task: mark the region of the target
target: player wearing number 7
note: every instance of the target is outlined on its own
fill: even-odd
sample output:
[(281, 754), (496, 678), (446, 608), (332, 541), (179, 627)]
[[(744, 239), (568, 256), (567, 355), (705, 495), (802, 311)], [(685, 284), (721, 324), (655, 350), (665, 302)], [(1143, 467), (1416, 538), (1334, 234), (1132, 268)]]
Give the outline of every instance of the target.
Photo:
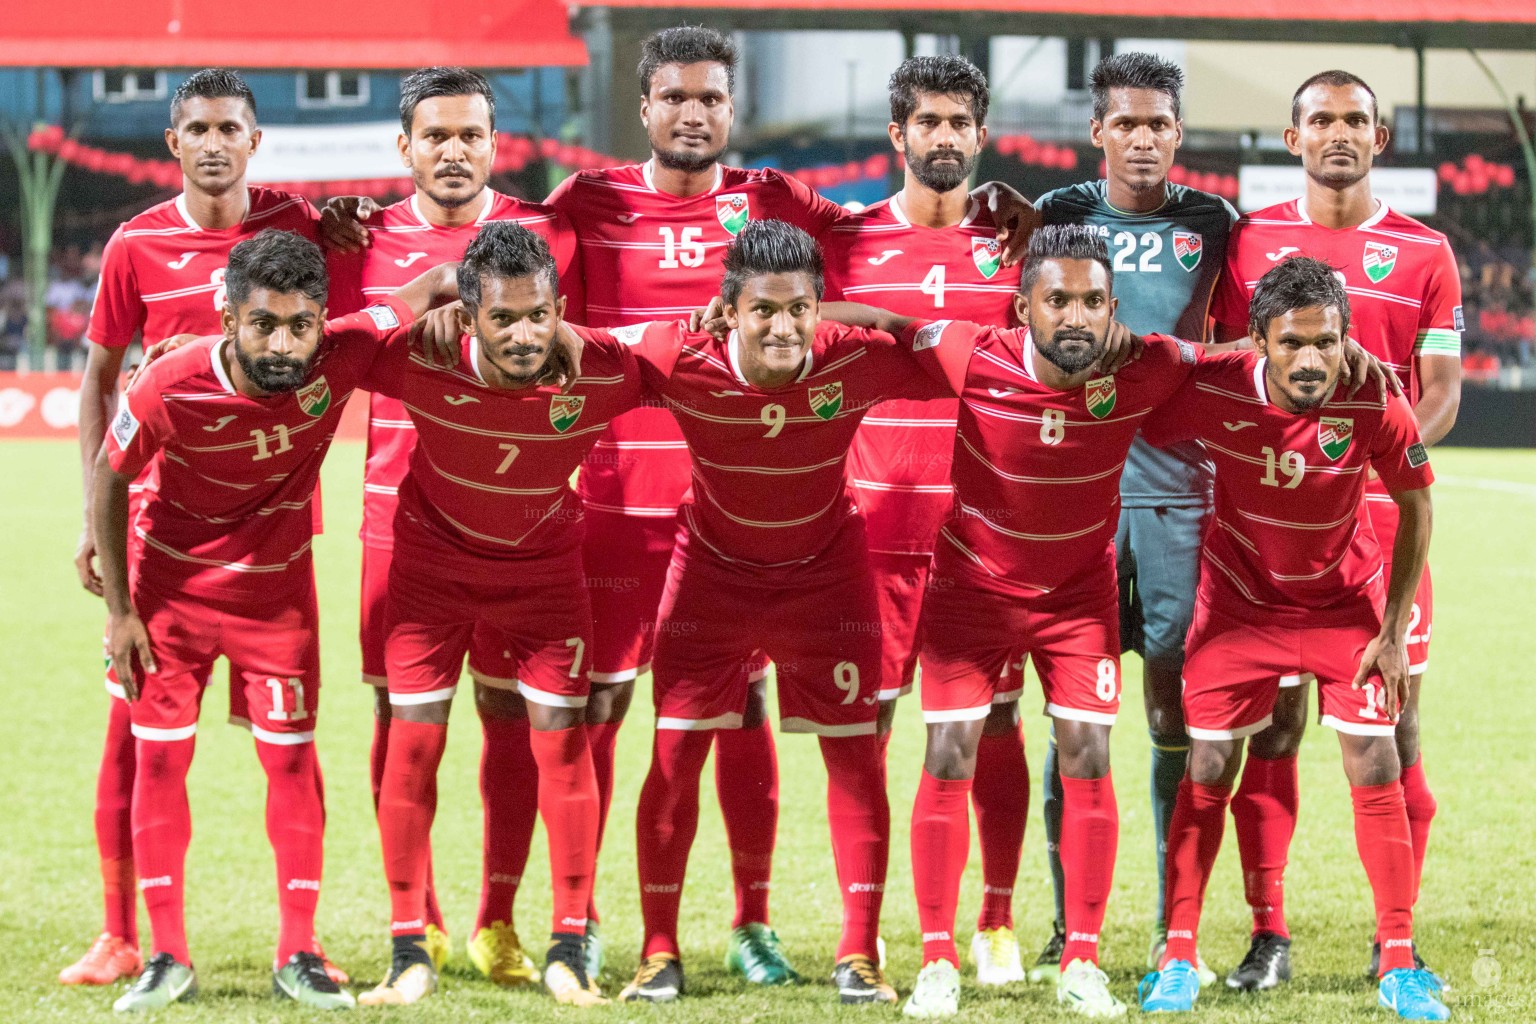
[[(1271, 725), (1282, 675), (1308, 671), (1318, 678), (1322, 721), (1337, 731), (1354, 809), (1357, 846), (1373, 892), (1382, 951), (1379, 1002), (1405, 1019), (1448, 1020), (1433, 974), (1414, 966), (1412, 924), (1415, 871), (1394, 728), (1408, 694), (1407, 625), (1430, 539), (1432, 473), (1412, 410), (1404, 398), (1371, 383), (1352, 397), (1338, 389), (1341, 358), (1350, 325), (1349, 298), (1331, 266), (1301, 256), (1283, 262), (1260, 278), (1250, 303), (1249, 330), (1256, 349), (1206, 358), (1171, 402), (1146, 422), (1143, 431), (1153, 445), (1200, 438), (1217, 464), (1214, 519), (1203, 545), (1195, 617), (1187, 642), (1183, 703), (1192, 744), (1188, 772), (1177, 798), (1167, 851), (1168, 945), (1159, 969), (1141, 983), (1141, 1005), (1145, 1011), (1190, 1011), (1201, 988), (1193, 966), (1200, 911), (1246, 739)], [(1374, 471), (1400, 512), (1385, 587), (1382, 554), (1362, 502), (1368, 469)]]

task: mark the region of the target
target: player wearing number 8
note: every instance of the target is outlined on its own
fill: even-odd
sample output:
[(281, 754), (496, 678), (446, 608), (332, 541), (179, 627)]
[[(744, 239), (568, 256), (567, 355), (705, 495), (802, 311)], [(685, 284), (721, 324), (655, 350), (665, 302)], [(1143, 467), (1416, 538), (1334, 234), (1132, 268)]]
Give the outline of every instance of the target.
[[(1213, 525), (1204, 542), (1195, 617), (1187, 642), (1183, 706), (1192, 743), (1188, 774), (1177, 797), (1167, 856), (1168, 945), (1159, 969), (1142, 983), (1144, 1010), (1188, 1011), (1200, 991), (1193, 967), (1201, 906), (1246, 738), (1270, 726), (1282, 676), (1307, 671), (1318, 677), (1323, 723), (1337, 730), (1353, 801), (1357, 843), (1374, 895), (1382, 951), (1380, 1002), (1408, 1019), (1448, 1019), (1431, 974), (1415, 968), (1411, 945), (1415, 874), (1393, 725), (1408, 693), (1407, 625), (1430, 537), (1429, 459), (1408, 403), (1370, 383), (1350, 397), (1337, 388), (1350, 319), (1348, 296), (1328, 263), (1300, 256), (1283, 262), (1260, 279), (1250, 307), (1251, 349), (1207, 358), (1177, 395), (1143, 427), (1152, 444), (1202, 438), (1217, 465)], [(1368, 468), (1374, 470), (1400, 511), (1388, 583), (1383, 587), (1382, 556), (1362, 502)]]

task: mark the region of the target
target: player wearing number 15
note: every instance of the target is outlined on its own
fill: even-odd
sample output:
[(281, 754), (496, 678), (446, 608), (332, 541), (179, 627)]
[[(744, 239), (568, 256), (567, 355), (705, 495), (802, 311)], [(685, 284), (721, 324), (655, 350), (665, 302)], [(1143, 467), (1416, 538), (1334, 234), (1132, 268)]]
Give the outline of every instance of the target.
[[(1448, 1019), (1431, 972), (1414, 967), (1411, 912), (1416, 879), (1394, 727), (1408, 694), (1407, 624), (1430, 538), (1429, 459), (1409, 404), (1372, 383), (1351, 398), (1338, 390), (1341, 356), (1350, 326), (1349, 298), (1329, 263), (1299, 256), (1282, 262), (1259, 280), (1250, 305), (1250, 333), (1256, 349), (1211, 357), (1143, 430), (1153, 444), (1201, 438), (1217, 465), (1213, 526), (1204, 539), (1195, 617), (1187, 642), (1183, 702), (1192, 745), (1188, 773), (1177, 798), (1167, 855), (1168, 943), (1160, 968), (1141, 985), (1144, 1011), (1190, 1011), (1201, 987), (1193, 967), (1202, 899), (1221, 840), (1226, 811), (1246, 740), (1271, 724), (1282, 675), (1308, 671), (1318, 678), (1322, 721), (1337, 731), (1353, 804), (1357, 846), (1373, 891), (1381, 953), (1379, 1002), (1407, 1019)], [(1401, 512), (1392, 547), (1390, 579), (1383, 588), (1382, 556), (1363, 503), (1367, 469), (1373, 470)]]
[[(281, 994), (320, 1009), (351, 1005), (352, 1000), (328, 978), (314, 944), (314, 916), (320, 888), (324, 815), (320, 770), (313, 743), (320, 680), (310, 506), (320, 467), (348, 397), (362, 380), (385, 335), (452, 291), (439, 286), (445, 275), (426, 275), (382, 304), (328, 324), (323, 320), (328, 277), (318, 246), (287, 232), (267, 230), (229, 252), (222, 336), (199, 339), (156, 361), (139, 377), (114, 418), (97, 464), (92, 519), (109, 613), (108, 649), (131, 708), (137, 763), (132, 810), (134, 853), (153, 930), (154, 952), (138, 982), (114, 1004), (118, 1010), (149, 1011), (190, 996), (195, 988), (183, 916), (184, 861), (191, 830), (185, 781), (192, 760), (200, 703), (215, 660), (224, 655), (244, 697), (259, 759), (268, 777), (267, 832), (276, 856), (281, 921), (273, 986)], [(156, 467), (144, 500), (130, 522), (128, 484), (153, 460)], [(142, 545), (130, 575), (129, 534)]]

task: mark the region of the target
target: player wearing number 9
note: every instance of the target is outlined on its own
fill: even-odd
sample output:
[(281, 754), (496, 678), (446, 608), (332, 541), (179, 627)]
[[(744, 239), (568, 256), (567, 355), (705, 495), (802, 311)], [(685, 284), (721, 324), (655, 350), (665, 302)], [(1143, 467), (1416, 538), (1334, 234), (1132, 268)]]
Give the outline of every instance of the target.
[[(1183, 702), (1192, 745), (1188, 773), (1177, 798), (1167, 855), (1168, 945), (1159, 971), (1145, 984), (1144, 1009), (1188, 1010), (1198, 991), (1192, 968), (1201, 905), (1246, 739), (1271, 724), (1280, 676), (1311, 672), (1318, 678), (1323, 723), (1337, 730), (1353, 798), (1357, 843), (1376, 900), (1384, 1004), (1401, 1006), (1405, 984), (1444, 1012), (1411, 955), (1415, 875), (1393, 726), (1408, 688), (1407, 634), (1412, 603), (1430, 540), (1430, 472), (1426, 450), (1408, 402), (1372, 381), (1352, 396), (1338, 385), (1350, 322), (1349, 299), (1329, 264), (1302, 256), (1284, 261), (1260, 279), (1249, 310), (1253, 349), (1204, 359), (1174, 399), (1147, 421), (1143, 432), (1154, 445), (1201, 438), (1216, 464), (1214, 521), (1203, 545), (1195, 617), (1187, 642)], [(1393, 547), (1390, 581), (1383, 587), (1381, 553), (1362, 501), (1368, 467), (1375, 471), (1401, 512)]]

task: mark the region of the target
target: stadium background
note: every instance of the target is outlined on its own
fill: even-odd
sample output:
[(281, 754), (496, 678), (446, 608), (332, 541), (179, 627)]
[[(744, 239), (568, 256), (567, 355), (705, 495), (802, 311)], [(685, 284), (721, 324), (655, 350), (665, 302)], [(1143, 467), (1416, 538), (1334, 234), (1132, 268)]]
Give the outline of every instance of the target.
[[(253, 180), (282, 181), (314, 198), (362, 192), (389, 201), (409, 192), (392, 157), (400, 73), (431, 62), (493, 68), (502, 140), (493, 188), (537, 200), (573, 169), (644, 158), (632, 69), (645, 33), (686, 19), (737, 30), (743, 53), (729, 163), (786, 168), (837, 201), (871, 203), (900, 185), (886, 136), (885, 76), (907, 53), (962, 52), (992, 80), (991, 140), (977, 171), (1030, 195), (1097, 175), (1100, 158), (1087, 143), (1087, 73), (1102, 54), (1152, 49), (1186, 68), (1185, 141), (1173, 179), (1226, 195), (1244, 209), (1281, 199), (1293, 161), (1279, 141), (1293, 84), (1322, 67), (1345, 67), (1373, 83), (1395, 138), (1379, 165), (1425, 208), (1405, 208), (1452, 238), (1465, 294), (1464, 395), (1458, 425), (1437, 457), (1437, 666), (1426, 702), (1425, 744), (1440, 806), (1418, 926), (1428, 955), (1451, 979), (1458, 1020), (1532, 1021), (1536, 825), (1525, 799), (1536, 762), (1527, 738), (1536, 722), (1528, 682), (1536, 651), (1527, 620), (1536, 604), (1536, 329), (1532, 298), (1533, 222), (1529, 134), (1536, 130), (1536, 12), (1510, 0), (1383, 4), (1338, 0), (1295, 21), (1287, 4), (1256, 0), (1235, 20), (1217, 2), (802, 0), (695, 3), (514, 1), (471, 13), (442, 2), (266, 4), (260, 12), (175, 0), (129, 5), (77, 0), (60, 8), (27, 3), (0, 22), (0, 123), (11, 160), (0, 161), (0, 481), (0, 631), (8, 739), (0, 745), (0, 914), (15, 960), (0, 975), (0, 1019), (78, 1020), (109, 1013), (104, 993), (58, 990), (52, 975), (93, 928), (98, 904), (89, 806), (103, 717), (95, 646), (102, 606), (76, 585), (69, 564), (78, 523), (75, 376), (102, 245), (118, 222), (176, 192), (180, 181), (161, 140), (169, 95), (189, 68), (224, 63), (248, 73), (269, 139), (251, 165)], [(317, 544), (327, 696), (321, 753), (330, 778), (327, 881), (320, 922), (329, 953), (364, 982), (383, 970), (386, 902), (365, 781), (369, 694), (353, 684), (361, 444), (341, 442), (325, 468), (327, 534)], [(187, 1015), (223, 1019), (293, 1019), (264, 1001), (266, 941), (273, 915), (257, 773), (244, 732), (206, 729), (192, 779), (197, 836), (189, 864), (189, 924), (206, 995)], [(1332, 741), (1316, 732), (1303, 751), (1304, 808), (1290, 880), (1299, 980), (1263, 1004), (1264, 1019), (1344, 1020), (1363, 1010), (1358, 966), (1369, 914)], [(775, 888), (778, 926), (806, 974), (820, 976), (838, 922), (817, 763), (807, 743), (783, 742), (784, 806)], [(826, 1012), (820, 988), (742, 995), (716, 970), (729, 884), (718, 825), (707, 811), (685, 905), (691, 992), (729, 997), (689, 1000), (682, 1017), (797, 1020)], [(1105, 957), (1117, 990), (1137, 977), (1152, 883), (1135, 666), (1127, 665), (1127, 715), (1116, 735), (1123, 838)], [(445, 770), (435, 856), (456, 938), (463, 938), (479, 876), (473, 728), (458, 725)], [(643, 715), (621, 734), (619, 793), (599, 878), (614, 952), (609, 984), (630, 970), (637, 928), (630, 825), (650, 735)], [(904, 708), (893, 752), (893, 858), (886, 922), (894, 979), (909, 984), (918, 964), (904, 828), (922, 750), (919, 717)], [(446, 996), (412, 1012), (412, 1020), (563, 1016), (535, 995), (510, 995), (451, 972)], [(1213, 881), (1206, 954), (1220, 968), (1235, 962), (1246, 937), (1234, 854), (1227, 852)], [(1026, 947), (1048, 933), (1049, 888), (1035, 809), (1015, 906)], [(1054, 1011), (1048, 992), (974, 992), (965, 1011), (979, 1020)], [(1216, 1019), (1255, 1019), (1260, 1010), (1221, 993), (1202, 1011)], [(518, 913), (529, 922), (542, 916), (539, 854)], [(1045, 726), (1026, 701), (1030, 765), (1038, 772)], [(973, 861), (961, 907), (962, 926), (980, 888)], [(204, 720), (222, 716), (216, 686)]]

